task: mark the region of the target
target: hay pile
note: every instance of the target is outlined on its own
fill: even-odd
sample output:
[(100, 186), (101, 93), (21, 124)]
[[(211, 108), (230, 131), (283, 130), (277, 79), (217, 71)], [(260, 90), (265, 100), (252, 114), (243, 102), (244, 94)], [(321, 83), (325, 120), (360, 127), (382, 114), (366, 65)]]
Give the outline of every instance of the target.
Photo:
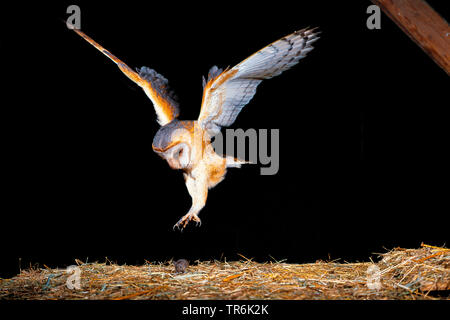
[[(349, 263), (319, 262), (307, 264), (293, 264), (277, 262), (257, 263), (245, 258), (241, 261), (230, 262), (210, 261), (198, 261), (187, 267), (186, 273), (176, 274), (172, 261), (156, 264), (148, 263), (142, 266), (117, 265), (109, 262), (101, 263), (86, 263), (76, 260), (80, 273), (80, 289), (68, 289), (67, 278), (73, 275), (62, 269), (38, 268), (22, 270), (20, 274), (10, 279), (0, 279), (0, 299), (109, 299), (113, 300), (136, 299), (449, 299), (448, 292), (450, 288), (450, 249), (423, 245), (418, 249), (406, 249), (398, 248), (381, 255), (382, 259), (377, 263)], [(435, 291), (443, 292), (439, 298), (432, 295)]]

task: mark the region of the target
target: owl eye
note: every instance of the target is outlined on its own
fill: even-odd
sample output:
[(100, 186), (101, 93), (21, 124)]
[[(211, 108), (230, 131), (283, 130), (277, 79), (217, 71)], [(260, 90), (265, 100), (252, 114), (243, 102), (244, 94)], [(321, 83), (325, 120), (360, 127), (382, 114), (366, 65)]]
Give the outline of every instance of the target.
[(189, 148), (186, 144), (182, 143), (184, 144), (180, 144), (180, 148), (176, 150), (174, 150), (173, 155), (173, 159), (177, 161), (182, 168), (184, 168), (189, 165), (190, 160), (189, 158), (190, 152)]

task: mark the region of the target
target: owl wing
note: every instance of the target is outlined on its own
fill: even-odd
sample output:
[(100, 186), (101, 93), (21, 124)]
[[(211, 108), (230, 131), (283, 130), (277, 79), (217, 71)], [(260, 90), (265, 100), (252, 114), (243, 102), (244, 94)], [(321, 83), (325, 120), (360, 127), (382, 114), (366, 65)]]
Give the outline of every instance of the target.
[(130, 79), (140, 86), (153, 103), (157, 117), (158, 122), (161, 126), (170, 122), (179, 115), (179, 108), (174, 95), (169, 89), (167, 79), (152, 69), (145, 67), (143, 67), (135, 72), (124, 63), (84, 33), (77, 29), (73, 29), (75, 32), (117, 64), (120, 70)]
[(215, 66), (210, 69), (208, 76), (208, 81), (203, 80), (203, 94), (201, 110), (198, 120), (201, 127), (212, 135), (217, 133), (221, 127), (226, 127), (233, 124), (240, 111), (252, 98), (256, 92), (256, 88), (260, 84), (262, 80), (271, 78), (280, 74), (298, 63), (300, 59), (304, 58), (308, 52), (314, 48), (310, 45), (318, 39), (318, 33), (313, 29), (303, 29), (286, 36), (278, 40), (258, 51), (237, 65), (230, 69), (223, 71)]

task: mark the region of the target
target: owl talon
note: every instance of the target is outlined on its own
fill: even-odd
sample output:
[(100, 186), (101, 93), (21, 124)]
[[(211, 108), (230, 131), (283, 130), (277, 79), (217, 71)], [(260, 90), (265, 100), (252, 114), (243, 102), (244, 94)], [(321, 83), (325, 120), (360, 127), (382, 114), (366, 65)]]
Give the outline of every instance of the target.
[(199, 217), (195, 214), (187, 214), (184, 216), (173, 226), (173, 230), (175, 230), (175, 228), (178, 228), (180, 231), (184, 231), (183, 230), (191, 220), (194, 220), (196, 222), (196, 226), (201, 226), (201, 221)]

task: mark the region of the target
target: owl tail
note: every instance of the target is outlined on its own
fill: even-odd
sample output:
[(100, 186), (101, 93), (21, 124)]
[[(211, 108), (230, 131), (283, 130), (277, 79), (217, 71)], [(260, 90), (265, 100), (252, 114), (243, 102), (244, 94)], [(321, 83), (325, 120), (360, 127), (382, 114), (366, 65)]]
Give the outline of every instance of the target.
[(234, 157), (228, 156), (225, 157), (226, 161), (226, 165), (227, 167), (236, 168), (240, 168), (242, 164), (254, 164), (253, 162), (242, 160)]

